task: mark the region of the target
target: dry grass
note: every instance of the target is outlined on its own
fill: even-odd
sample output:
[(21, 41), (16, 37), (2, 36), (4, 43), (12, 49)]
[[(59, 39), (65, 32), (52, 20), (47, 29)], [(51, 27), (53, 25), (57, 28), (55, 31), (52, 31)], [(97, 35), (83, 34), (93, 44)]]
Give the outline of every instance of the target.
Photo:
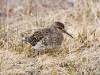
[[(100, 5), (100, 1), (98, 0), (85, 0), (83, 1), (77, 1), (75, 4), (75, 6), (70, 8), (64, 9), (60, 7), (59, 8), (59, 9), (52, 11), (41, 12), (37, 12), (37, 15), (31, 14), (31, 17), (30, 15), (26, 15), (22, 13), (19, 14), (21, 15), (13, 16), (12, 18), (8, 18), (7, 24), (5, 25), (1, 25), (0, 23), (0, 75), (100, 75), (100, 37), (99, 39), (100, 35), (100, 8), (99, 10)], [(74, 40), (69, 37), (70, 36), (64, 35), (64, 41), (60, 50), (56, 52), (49, 53), (45, 53), (31, 57), (35, 55), (36, 54), (32, 53), (32, 49), (30, 45), (27, 43), (22, 43), (21, 39), (22, 40), (24, 36), (28, 36), (34, 33), (37, 29), (41, 29), (47, 27), (48, 27), (55, 21), (59, 21), (64, 23), (66, 27), (66, 30), (74, 36)]]

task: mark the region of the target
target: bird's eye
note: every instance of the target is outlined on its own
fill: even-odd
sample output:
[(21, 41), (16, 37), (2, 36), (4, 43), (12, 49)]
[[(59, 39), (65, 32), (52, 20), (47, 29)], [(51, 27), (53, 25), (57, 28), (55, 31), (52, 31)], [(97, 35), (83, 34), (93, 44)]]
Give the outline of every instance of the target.
[(57, 28), (61, 29), (63, 28), (59, 27)]

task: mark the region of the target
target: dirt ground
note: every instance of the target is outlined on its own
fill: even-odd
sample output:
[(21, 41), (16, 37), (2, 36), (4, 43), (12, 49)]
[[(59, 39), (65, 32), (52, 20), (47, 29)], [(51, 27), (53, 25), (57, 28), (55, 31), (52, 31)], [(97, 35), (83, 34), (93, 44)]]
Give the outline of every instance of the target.
[[(1, 16), (0, 23), (0, 75), (100, 75), (100, 7), (100, 1), (98, 0), (72, 0), (72, 2), (69, 0), (68, 1), (64, 0), (36, 0), (32, 1), (32, 0), (23, 1), (18, 3), (13, 1), (10, 2), (8, 7), (6, 2), (2, 3), (0, 0), (0, 2), (5, 7), (1, 9), (2, 6), (0, 6), (0, 18)], [(36, 54), (32, 48), (29, 43), (22, 42), (22, 40), (25, 36), (29, 36), (33, 34), (35, 30), (36, 31), (43, 28), (50, 27), (51, 23), (58, 21), (59, 21), (65, 24), (65, 27), (67, 31), (73, 35), (74, 39), (73, 39), (68, 36), (64, 34), (64, 40), (62, 44), (60, 49), (55, 51), (45, 52), (40, 53)]]

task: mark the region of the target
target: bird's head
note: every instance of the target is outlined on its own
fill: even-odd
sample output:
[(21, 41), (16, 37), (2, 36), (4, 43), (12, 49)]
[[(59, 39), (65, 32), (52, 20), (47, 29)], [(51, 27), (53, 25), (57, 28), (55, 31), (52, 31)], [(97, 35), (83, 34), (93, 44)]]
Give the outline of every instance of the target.
[(64, 24), (60, 22), (54, 22), (51, 27), (51, 28), (57, 32), (65, 33), (71, 37), (73, 38), (73, 36), (66, 31), (65, 28)]

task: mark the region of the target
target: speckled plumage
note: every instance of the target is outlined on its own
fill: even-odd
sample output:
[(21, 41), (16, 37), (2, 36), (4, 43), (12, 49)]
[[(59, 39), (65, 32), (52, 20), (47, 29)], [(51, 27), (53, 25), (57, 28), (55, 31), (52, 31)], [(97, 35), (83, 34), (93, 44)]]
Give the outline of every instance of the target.
[(64, 24), (63, 24), (60, 22), (54, 22), (51, 26), (50, 28), (45, 28), (41, 30), (34, 32), (34, 34), (29, 37), (25, 37), (25, 40), (24, 41), (28, 42), (32, 45), (34, 49), (40, 51), (45, 49), (46, 50), (55, 49), (60, 47), (62, 43), (63, 39), (63, 34), (61, 33), (66, 33), (70, 36), (73, 37), (68, 33), (66, 32), (64, 28)]

